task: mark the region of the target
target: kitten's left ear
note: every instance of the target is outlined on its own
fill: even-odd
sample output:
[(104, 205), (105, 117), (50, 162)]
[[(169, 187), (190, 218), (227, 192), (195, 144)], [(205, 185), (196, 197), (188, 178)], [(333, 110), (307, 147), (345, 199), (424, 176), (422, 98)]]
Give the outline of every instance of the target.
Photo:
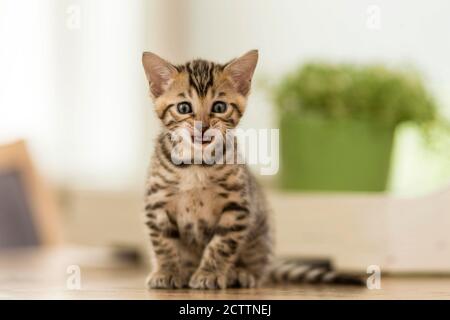
[(233, 60), (225, 66), (224, 72), (230, 76), (234, 83), (239, 93), (245, 96), (249, 93), (250, 90), (252, 77), (257, 64), (258, 58), (258, 50), (251, 50), (242, 56)]

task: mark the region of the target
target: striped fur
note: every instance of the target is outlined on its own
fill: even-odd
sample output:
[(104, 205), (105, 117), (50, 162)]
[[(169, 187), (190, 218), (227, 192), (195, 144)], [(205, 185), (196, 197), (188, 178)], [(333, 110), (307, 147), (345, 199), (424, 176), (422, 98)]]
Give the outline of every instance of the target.
[[(177, 164), (172, 161), (172, 152), (180, 143), (170, 139), (170, 133), (180, 128), (194, 131), (194, 121), (201, 122), (205, 127), (217, 129), (224, 134), (226, 129), (236, 127), (244, 112), (251, 80), (257, 59), (257, 51), (252, 51), (243, 56), (223, 65), (201, 60), (195, 60), (176, 67), (153, 54), (144, 53), (143, 61), (156, 111), (163, 124), (163, 129), (157, 140), (147, 180), (145, 206), (148, 230), (151, 242), (153, 267), (147, 283), (150, 288), (177, 288), (188, 287), (200, 289), (211, 289), (231, 287), (253, 287), (265, 281), (289, 279), (295, 281), (302, 279), (336, 283), (339, 278), (327, 269), (322, 270), (300, 269), (291, 264), (275, 266), (272, 262), (272, 235), (269, 210), (263, 192), (245, 164), (200, 163), (196, 164)], [(228, 107), (225, 112), (216, 114), (210, 110), (216, 101), (224, 102)], [(190, 103), (193, 111), (182, 114), (176, 107), (181, 103)], [(237, 147), (233, 142), (234, 155)]]
[(277, 259), (277, 261), (272, 264), (269, 270), (269, 281), (272, 283), (284, 283), (293, 284), (297, 283), (318, 284), (352, 285), (358, 286), (362, 286), (365, 284), (362, 278), (358, 275), (342, 273), (336, 271), (328, 260), (319, 262), (315, 261), (304, 261), (296, 259)]
[(222, 72), (226, 65), (222, 65), (207, 61), (198, 59), (187, 63), (184, 65), (175, 66), (178, 72), (187, 72), (189, 79), (189, 86), (195, 90), (198, 96), (202, 97), (206, 97), (208, 90), (213, 89), (214, 80), (215, 76)]

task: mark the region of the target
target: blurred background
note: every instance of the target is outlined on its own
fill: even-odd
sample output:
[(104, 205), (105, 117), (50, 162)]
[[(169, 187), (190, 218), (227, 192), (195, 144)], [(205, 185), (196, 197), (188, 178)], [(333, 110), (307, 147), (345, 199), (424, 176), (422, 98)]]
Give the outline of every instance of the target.
[(248, 107), (242, 128), (279, 128), (281, 137), (280, 170), (279, 175), (260, 178), (268, 191), (277, 221), (278, 253), (333, 257), (343, 268), (365, 270), (366, 265), (377, 264), (394, 271), (450, 272), (450, 152), (447, 120), (450, 114), (450, 47), (448, 40), (450, 2), (443, 0), (417, 1), (347, 0), (343, 1), (245, 0), (214, 1), (200, 0), (39, 0), (0, 0), (0, 145), (4, 145), (0, 158), (0, 231), (0, 248), (42, 244), (44, 237), (50, 243), (65, 243), (89, 246), (116, 246), (142, 249), (147, 243), (141, 215), (144, 181), (159, 124), (153, 111), (141, 62), (142, 51), (152, 51), (176, 64), (196, 57), (225, 62), (251, 49), (259, 48), (260, 58)]

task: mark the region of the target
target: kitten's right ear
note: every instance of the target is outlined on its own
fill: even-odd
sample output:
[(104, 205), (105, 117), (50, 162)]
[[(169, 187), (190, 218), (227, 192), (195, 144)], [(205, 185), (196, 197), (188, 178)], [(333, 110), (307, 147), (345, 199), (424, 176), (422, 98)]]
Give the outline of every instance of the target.
[(154, 98), (156, 98), (163, 94), (170, 82), (175, 76), (177, 73), (177, 69), (171, 64), (157, 55), (153, 53), (149, 52), (144, 52), (142, 57), (142, 61), (145, 72), (150, 86), (150, 90)]

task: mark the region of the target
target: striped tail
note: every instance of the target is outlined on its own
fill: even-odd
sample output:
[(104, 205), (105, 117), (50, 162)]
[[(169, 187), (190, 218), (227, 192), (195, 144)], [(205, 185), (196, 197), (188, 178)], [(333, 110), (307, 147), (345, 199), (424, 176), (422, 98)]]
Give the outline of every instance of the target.
[(269, 271), (269, 276), (272, 283), (284, 283), (293, 284), (297, 283), (318, 284), (354, 285), (355, 286), (364, 286), (365, 282), (362, 278), (355, 275), (336, 272), (329, 260), (316, 260), (294, 259), (281, 259), (275, 262)]

